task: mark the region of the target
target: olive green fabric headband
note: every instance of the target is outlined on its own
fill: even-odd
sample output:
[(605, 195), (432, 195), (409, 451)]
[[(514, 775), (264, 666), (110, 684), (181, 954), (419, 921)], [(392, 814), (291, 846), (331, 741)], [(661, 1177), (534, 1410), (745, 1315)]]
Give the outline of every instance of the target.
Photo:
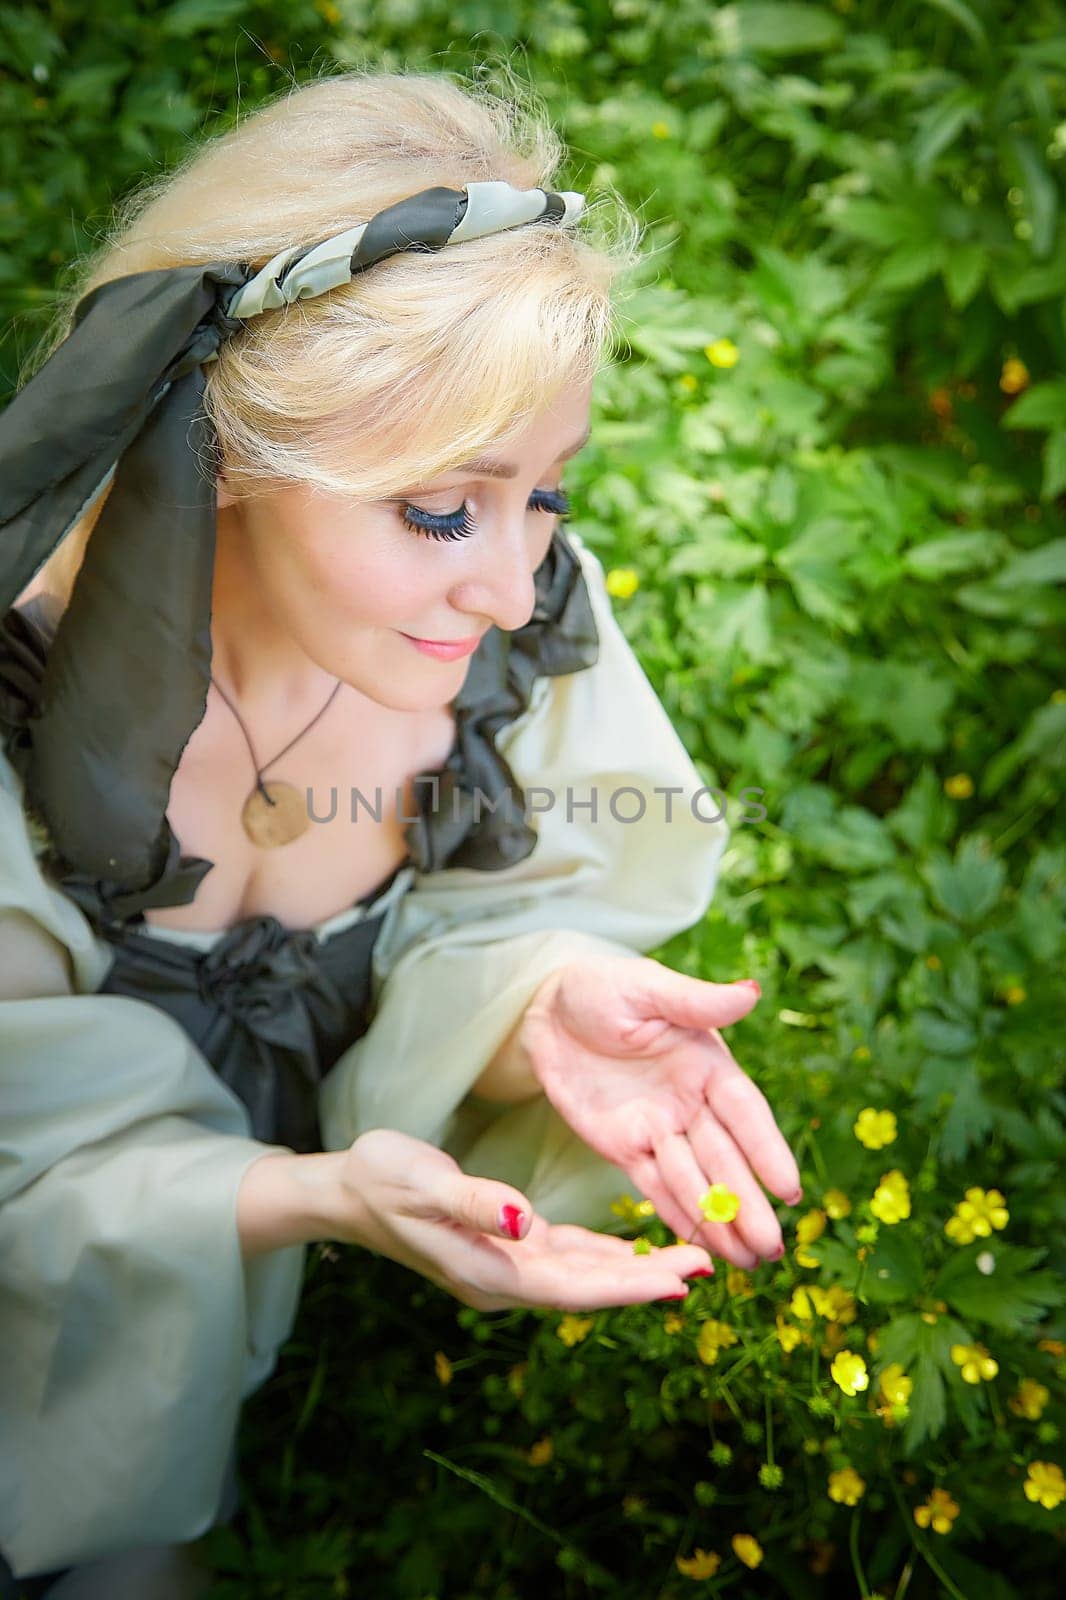
[[(328, 240), (283, 249), (261, 268), (228, 262), (138, 272), (106, 282), (78, 302), (70, 334), (0, 415), (0, 615), (7, 610), (74, 526), (111, 485), (49, 652), (30, 744), (14, 752), (30, 803), (48, 830), (58, 860), (114, 894), (171, 879), (176, 843), (165, 818), (171, 782), (185, 744), (205, 713), (211, 663), (210, 621), (217, 508), (214, 470), (217, 440), (203, 405), (206, 367), (249, 317), (328, 292), (393, 254), (427, 252), (535, 222), (567, 225), (583, 214), (584, 196), (488, 181), (422, 190)], [(186, 904), (210, 864), (182, 857)]]

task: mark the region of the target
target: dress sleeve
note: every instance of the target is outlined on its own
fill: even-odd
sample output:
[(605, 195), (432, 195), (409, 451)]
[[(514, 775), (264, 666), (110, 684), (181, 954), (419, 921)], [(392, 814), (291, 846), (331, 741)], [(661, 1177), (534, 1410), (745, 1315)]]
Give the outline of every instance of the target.
[(383, 923), (373, 957), (371, 1026), (323, 1079), (319, 1112), (327, 1149), (343, 1148), (375, 1126), (396, 1129), (446, 1148), (468, 1173), (512, 1182), (547, 1219), (609, 1229), (618, 1225), (609, 1203), (633, 1183), (576, 1137), (543, 1096), (514, 1106), (491, 1104), (470, 1091), (549, 972), (589, 952), (639, 956), (700, 920), (711, 902), (729, 830), (612, 612), (600, 561), (572, 532), (568, 534), (582, 565), (599, 637), (598, 659), (584, 671), (537, 679), (526, 711), (497, 735), (497, 744), (524, 795), (538, 843), (526, 860), (496, 872), (461, 868), (419, 873)]
[(236, 1194), (247, 1166), (273, 1148), (249, 1138), (247, 1112), (172, 1018), (143, 1001), (96, 993), (112, 958), (79, 909), (47, 881), (39, 866), (16, 772), (0, 750), (0, 1435), (0, 1550), (19, 1576), (87, 1562), (130, 1546), (193, 1540), (215, 1522), (242, 1400), (266, 1379), (295, 1320), (306, 1255), (301, 1245), (243, 1259), (236, 1224)]

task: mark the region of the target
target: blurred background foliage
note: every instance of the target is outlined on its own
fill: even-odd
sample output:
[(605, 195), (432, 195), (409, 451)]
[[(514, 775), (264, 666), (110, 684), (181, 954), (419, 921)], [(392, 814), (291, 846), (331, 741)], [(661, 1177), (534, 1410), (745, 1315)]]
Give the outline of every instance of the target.
[[(568, 1319), (551, 1312), (473, 1313), (383, 1258), (325, 1247), (310, 1253), (301, 1319), (274, 1378), (246, 1407), (241, 1440), (245, 1506), (237, 1523), (210, 1536), (226, 1596), (458, 1596), (908, 1595), (1000, 1600), (1051, 1593), (1063, 1534), (1062, 1055), (1066, 850), (1055, 812), (1066, 756), (1062, 583), (1066, 577), (1066, 12), (1050, 0), (835, 0), (827, 5), (710, 0), (467, 0), (42, 0), (0, 7), (1, 386), (10, 393), (72, 257), (91, 245), (115, 197), (288, 82), (356, 65), (469, 73), (504, 55), (536, 84), (571, 153), (559, 187), (618, 188), (646, 221), (648, 258), (622, 306), (625, 338), (596, 389), (594, 443), (567, 477), (576, 528), (604, 559), (622, 624), (707, 781), (728, 793), (733, 834), (712, 913), (658, 955), (705, 978), (758, 977), (763, 1001), (729, 1036), (734, 1053), (765, 1088), (802, 1160), (807, 1206), (782, 1263), (696, 1282), (683, 1308), (637, 1307)], [(654, 1244), (673, 1237), (620, 1196), (619, 1217)]]

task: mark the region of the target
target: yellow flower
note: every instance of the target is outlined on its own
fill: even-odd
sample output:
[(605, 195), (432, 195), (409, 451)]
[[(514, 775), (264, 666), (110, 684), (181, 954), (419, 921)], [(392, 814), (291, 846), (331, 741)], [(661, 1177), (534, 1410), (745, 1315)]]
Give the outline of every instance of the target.
[(1011, 357), (1004, 361), (1001, 371), (999, 383), (1002, 392), (1012, 395), (1020, 392), (1026, 388), (1030, 381), (1030, 374), (1024, 363), (1020, 359)]
[(873, 1150), (880, 1149), (894, 1141), (897, 1136), (897, 1121), (894, 1113), (889, 1110), (877, 1110), (868, 1106), (860, 1112), (853, 1129), (856, 1137), (866, 1148)]
[(971, 777), (965, 773), (960, 773), (948, 777), (944, 782), (943, 787), (944, 791), (950, 798), (959, 799), (968, 799), (973, 795), (974, 787)]
[(452, 1364), (444, 1353), (439, 1350), (434, 1353), (434, 1362), (436, 1375), (441, 1385), (446, 1385), (451, 1382), (453, 1374)]
[(852, 1054), (852, 1059), (857, 1062), (864, 1062), (871, 1059), (872, 1053), (869, 1047), (865, 1045), (861, 1045), (856, 1047)]
[(550, 1436), (545, 1436), (531, 1446), (527, 1453), (527, 1460), (534, 1466), (546, 1465), (553, 1458), (553, 1444)]
[(1054, 1509), (1066, 1498), (1066, 1480), (1061, 1469), (1057, 1464), (1043, 1461), (1036, 1461), (1029, 1464), (1027, 1470), (1027, 1478), (1023, 1486), (1024, 1493), (1031, 1502), (1036, 1503), (1049, 1510)]
[(684, 392), (691, 393), (698, 389), (698, 381), (695, 375), (691, 373), (683, 373), (677, 380), (678, 387)]
[(976, 1237), (989, 1237), (993, 1229), (1003, 1229), (1010, 1219), (1003, 1194), (995, 1189), (986, 1191), (976, 1186), (965, 1191), (965, 1199), (956, 1206), (954, 1214), (945, 1225), (945, 1233), (958, 1245), (970, 1244)]
[(796, 1234), (798, 1242), (802, 1245), (811, 1243), (818, 1239), (825, 1231), (827, 1220), (826, 1213), (819, 1209), (812, 1209), (799, 1219), (796, 1225)]
[(817, 1268), (820, 1264), (820, 1259), (804, 1246), (798, 1246), (794, 1252), (794, 1258), (797, 1265), (803, 1268), (810, 1269)]
[(810, 1294), (814, 1286), (796, 1288), (791, 1297), (789, 1309), (792, 1315), (800, 1321), (811, 1321), (815, 1314), (815, 1306)]
[(1008, 1406), (1014, 1414), (1034, 1421), (1039, 1419), (1049, 1400), (1050, 1394), (1048, 1388), (1032, 1379), (1024, 1378), (1020, 1382), (1016, 1395), (1008, 1399)]
[(950, 1348), (950, 1355), (953, 1362), (960, 1367), (962, 1380), (975, 1386), (983, 1380), (989, 1381), (998, 1374), (998, 1364), (983, 1345), (975, 1345), (953, 1344)]
[(333, 25), (340, 21), (341, 15), (339, 8), (328, 0), (316, 0), (315, 8), (325, 21)]
[(900, 1363), (891, 1363), (880, 1373), (879, 1384), (881, 1393), (891, 1406), (906, 1406), (913, 1389), (913, 1380), (905, 1374)]
[(1021, 985), (1009, 985), (1003, 992), (1003, 997), (1006, 1004), (1012, 1006), (1022, 1004), (1027, 998), (1027, 991)]
[(847, 1217), (852, 1209), (850, 1201), (844, 1192), (836, 1188), (827, 1190), (823, 1198), (823, 1204), (828, 1217), (834, 1220), (840, 1220)]
[(734, 1553), (741, 1562), (750, 1569), (756, 1569), (763, 1560), (763, 1550), (757, 1539), (749, 1534), (737, 1534), (732, 1537), (731, 1542)]
[(652, 1248), (649, 1240), (642, 1237), (633, 1241), (632, 1246), (633, 1254), (638, 1255), (650, 1254)]
[(508, 1371), (507, 1378), (508, 1389), (514, 1397), (519, 1398), (524, 1394), (525, 1376), (528, 1366), (527, 1361), (513, 1365)]
[(594, 1325), (594, 1317), (581, 1318), (573, 1314), (567, 1313), (562, 1318), (555, 1330), (558, 1338), (568, 1346), (572, 1347), (584, 1340)]
[(895, 1169), (883, 1175), (870, 1203), (870, 1209), (878, 1220), (887, 1225), (894, 1225), (911, 1215), (911, 1205), (909, 1187), (906, 1177), (901, 1171)]
[(684, 1575), (697, 1580), (702, 1580), (715, 1576), (721, 1563), (721, 1557), (716, 1553), (697, 1546), (690, 1558), (676, 1557), (675, 1564), (678, 1571)]
[(855, 1506), (865, 1492), (866, 1482), (851, 1466), (830, 1472), (828, 1480), (828, 1494), (831, 1499), (844, 1505)]
[(814, 1290), (816, 1310), (828, 1321), (845, 1325), (854, 1321), (857, 1313), (855, 1298), (840, 1285), (832, 1285), (829, 1289), (822, 1291)]
[(666, 139), (671, 137), (671, 130), (669, 126), (665, 121), (658, 120), (651, 125), (650, 130), (653, 136), (658, 139)]
[(639, 587), (640, 579), (636, 570), (631, 568), (613, 568), (607, 572), (605, 581), (608, 594), (614, 598), (627, 599), (631, 597)]
[(731, 1347), (737, 1343), (737, 1334), (731, 1326), (721, 1321), (707, 1320), (702, 1323), (697, 1344), (697, 1353), (700, 1360), (709, 1365), (715, 1364), (721, 1349)]
[(741, 1297), (752, 1292), (751, 1280), (748, 1274), (742, 1269), (734, 1267), (728, 1267), (726, 1275), (726, 1285), (727, 1293), (732, 1297)]
[(832, 1378), (846, 1395), (852, 1396), (868, 1387), (869, 1377), (864, 1358), (855, 1352), (841, 1351), (834, 1357), (830, 1369)]
[(716, 340), (704, 348), (704, 352), (709, 362), (718, 369), (730, 369), (736, 365), (740, 354), (738, 348), (732, 340), (723, 337)]
[(776, 1318), (776, 1335), (784, 1353), (788, 1354), (801, 1342), (802, 1336), (801, 1331), (785, 1321), (779, 1314)]
[(698, 1201), (702, 1215), (707, 1221), (721, 1223), (730, 1223), (736, 1218), (740, 1207), (739, 1199), (724, 1183), (714, 1183)]
[(676, 1312), (669, 1312), (664, 1316), (663, 1323), (663, 1331), (668, 1335), (673, 1335), (682, 1331), (685, 1325), (685, 1318)]
[(1058, 1359), (1066, 1357), (1066, 1342), (1052, 1339), (1041, 1339), (1037, 1345), (1038, 1349)]
[(959, 1516), (960, 1508), (947, 1491), (939, 1488), (932, 1490), (925, 1503), (914, 1508), (913, 1517), (918, 1526), (925, 1528), (931, 1527), (934, 1532), (943, 1535), (950, 1533), (954, 1520)]
[(610, 1204), (610, 1210), (616, 1215), (630, 1222), (654, 1216), (655, 1212), (653, 1203), (645, 1199), (637, 1202), (627, 1192)]

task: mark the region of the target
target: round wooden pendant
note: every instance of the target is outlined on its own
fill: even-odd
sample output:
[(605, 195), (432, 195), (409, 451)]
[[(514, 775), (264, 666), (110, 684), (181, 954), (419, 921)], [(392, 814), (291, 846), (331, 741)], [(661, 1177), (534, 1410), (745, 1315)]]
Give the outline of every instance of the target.
[(264, 781), (263, 786), (270, 800), (264, 799), (258, 788), (250, 794), (242, 809), (241, 820), (246, 834), (258, 847), (271, 848), (285, 845), (302, 835), (310, 827), (310, 818), (305, 798), (297, 788), (285, 782)]

